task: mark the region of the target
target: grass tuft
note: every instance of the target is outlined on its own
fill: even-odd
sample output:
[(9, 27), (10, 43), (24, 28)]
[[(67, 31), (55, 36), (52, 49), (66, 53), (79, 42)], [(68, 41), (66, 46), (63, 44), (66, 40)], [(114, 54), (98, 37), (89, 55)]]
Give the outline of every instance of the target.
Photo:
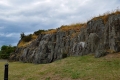
[(92, 18), (92, 20), (96, 20), (100, 18), (104, 21), (104, 23), (105, 25), (108, 20), (109, 16), (114, 15), (120, 14), (120, 9), (116, 9), (116, 10), (111, 12), (107, 12), (102, 15), (100, 15), (97, 17)]

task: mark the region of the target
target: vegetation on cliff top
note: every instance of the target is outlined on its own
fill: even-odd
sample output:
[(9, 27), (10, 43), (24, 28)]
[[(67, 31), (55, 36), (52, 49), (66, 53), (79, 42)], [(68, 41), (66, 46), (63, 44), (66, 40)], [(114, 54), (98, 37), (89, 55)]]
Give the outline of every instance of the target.
[[(85, 28), (86, 27), (86, 23), (77, 23), (75, 24), (67, 25), (63, 25), (59, 28), (55, 29), (44, 30), (40, 30), (36, 31), (32, 34), (26, 35), (23, 33), (21, 33), (21, 40), (18, 44), (18, 47), (23, 47), (31, 43), (31, 41), (37, 38), (39, 34), (44, 34), (42, 35), (47, 34), (53, 34), (57, 32), (58, 30), (62, 31), (66, 31), (73, 30), (77, 32), (79, 32), (81, 28)], [(72, 36), (75, 35), (74, 33)]]
[[(76, 35), (75, 33), (71, 35), (73, 36), (77, 35), (77, 34), (80, 30), (81, 28), (85, 28), (87, 25), (87, 23), (77, 23), (75, 24), (67, 25), (63, 25), (59, 28), (55, 29), (44, 30), (40, 30), (36, 31), (32, 34), (28, 35), (24, 35), (24, 37), (22, 37), (23, 35), (23, 33), (21, 34), (21, 40), (19, 44), (18, 43), (18, 47), (26, 46), (26, 45), (30, 44), (31, 41), (37, 38), (39, 34), (53, 34), (57, 32), (58, 30), (63, 31), (67, 31), (72, 30), (76, 31)], [(102, 15), (100, 15), (91, 19), (92, 20), (96, 20), (100, 18), (103, 20), (103, 21), (105, 25), (107, 21), (109, 17), (109, 16), (113, 15), (120, 14), (120, 10), (118, 9), (117, 9), (114, 11), (105, 13)]]
[(108, 20), (109, 16), (114, 15), (120, 14), (120, 9), (116, 9), (116, 10), (111, 12), (107, 12), (102, 15), (100, 15), (91, 19), (92, 20), (96, 20), (100, 18), (104, 21), (104, 23), (105, 25)]

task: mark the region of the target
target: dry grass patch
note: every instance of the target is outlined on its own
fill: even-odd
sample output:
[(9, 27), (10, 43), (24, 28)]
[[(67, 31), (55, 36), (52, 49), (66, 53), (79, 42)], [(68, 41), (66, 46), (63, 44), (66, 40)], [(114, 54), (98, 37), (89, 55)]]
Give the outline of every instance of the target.
[[(113, 57), (111, 58), (108, 57), (110, 56), (106, 56), (101, 58), (94, 58), (94, 56), (90, 55), (86, 55), (88, 56), (76, 57), (70, 57), (56, 61), (52, 63), (46, 64), (32, 64), (28, 63), (14, 62), (9, 62), (9, 80), (119, 80), (120, 78), (120, 58)], [(4, 67), (3, 67), (5, 63), (3, 62), (1, 62), (0, 65), (1, 69), (0, 70), (0, 80), (3, 80), (3, 73)]]
[(18, 47), (25, 47), (30, 44), (33, 40), (37, 39), (38, 35), (32, 34), (31, 35), (31, 40), (27, 42), (25, 41), (23, 40), (25, 39), (21, 39), (21, 40), (18, 45)]
[(75, 23), (77, 24), (65, 25), (61, 26), (60, 29), (62, 31), (75, 30), (77, 32), (79, 32), (81, 28), (82, 28), (86, 27), (86, 23)]
[(51, 29), (49, 30), (41, 33), (44, 34), (53, 34), (57, 32), (57, 29)]
[(109, 16), (114, 15), (120, 14), (120, 9), (116, 9), (116, 10), (111, 12), (107, 12), (102, 15), (100, 15), (97, 17), (92, 18), (92, 20), (96, 20), (100, 18), (104, 21), (104, 25), (108, 20)]
[(32, 40), (36, 39), (38, 36), (38, 35), (33, 34), (32, 36)]
[(18, 47), (25, 47), (31, 43), (31, 41), (29, 42), (24, 42), (23, 40), (19, 42), (21, 43), (18, 44)]

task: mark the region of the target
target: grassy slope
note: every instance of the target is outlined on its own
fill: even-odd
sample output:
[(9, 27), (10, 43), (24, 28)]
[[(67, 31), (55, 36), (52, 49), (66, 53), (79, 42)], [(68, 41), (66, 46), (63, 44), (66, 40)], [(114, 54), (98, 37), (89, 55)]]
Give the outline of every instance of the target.
[[(84, 56), (80, 57), (70, 57), (60, 60), (54, 62), (49, 64), (32, 64), (28, 63), (14, 62), (9, 62), (9, 80), (119, 80), (120, 78), (120, 53), (115, 55), (112, 54), (108, 55), (105, 57), (99, 58), (95, 58), (91, 55)], [(0, 80), (3, 80), (3, 74), (5, 61), (1, 61), (3, 62), (0, 62)]]

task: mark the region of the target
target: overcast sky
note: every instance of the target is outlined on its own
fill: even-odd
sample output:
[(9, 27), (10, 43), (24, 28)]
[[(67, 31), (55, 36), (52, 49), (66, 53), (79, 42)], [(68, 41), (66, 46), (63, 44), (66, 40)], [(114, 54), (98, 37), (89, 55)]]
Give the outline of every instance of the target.
[(104, 13), (108, 11), (112, 11), (120, 7), (120, 0), (0, 0), (0, 46), (3, 45), (17, 45), (18, 42), (20, 38), (20, 34), (23, 32), (26, 34), (32, 33), (40, 29), (46, 29), (44, 30), (50, 29), (57, 28), (61, 26), (62, 25), (73, 24), (71, 23), (85, 22), (93, 17)]

